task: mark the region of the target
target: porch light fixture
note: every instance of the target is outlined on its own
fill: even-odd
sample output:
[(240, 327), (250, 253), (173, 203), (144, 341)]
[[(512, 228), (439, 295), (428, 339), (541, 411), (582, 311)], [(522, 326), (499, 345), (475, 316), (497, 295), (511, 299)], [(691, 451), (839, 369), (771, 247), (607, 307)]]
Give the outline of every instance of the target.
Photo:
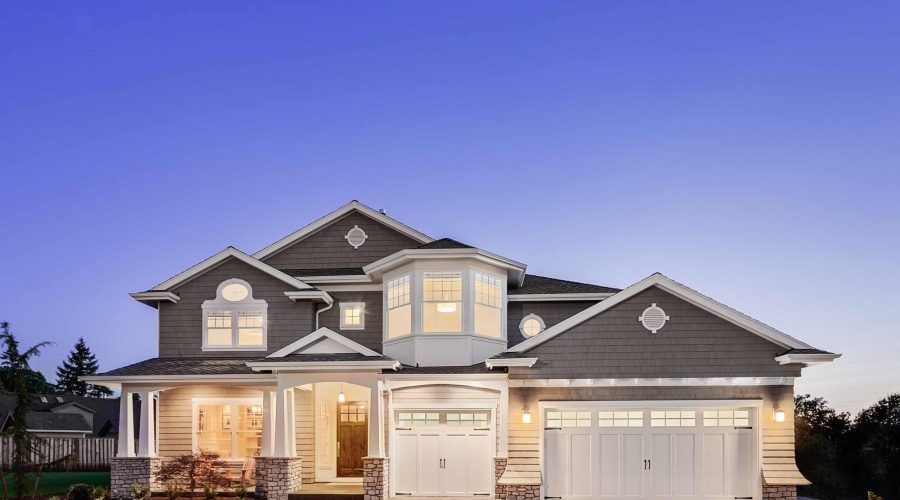
[(438, 311), (444, 313), (451, 313), (456, 312), (458, 306), (454, 303), (438, 303), (437, 308)]
[(527, 409), (523, 409), (522, 416), (522, 422), (525, 424), (530, 424), (532, 420), (531, 415), (528, 409), (526, 408)]
[(785, 412), (778, 407), (776, 406), (773, 411), (774, 411), (774, 418), (775, 422), (781, 423), (785, 422)]
[(338, 401), (339, 403), (343, 403), (346, 401), (346, 397), (344, 392), (343, 391), (342, 387), (341, 385), (341, 389), (338, 395)]

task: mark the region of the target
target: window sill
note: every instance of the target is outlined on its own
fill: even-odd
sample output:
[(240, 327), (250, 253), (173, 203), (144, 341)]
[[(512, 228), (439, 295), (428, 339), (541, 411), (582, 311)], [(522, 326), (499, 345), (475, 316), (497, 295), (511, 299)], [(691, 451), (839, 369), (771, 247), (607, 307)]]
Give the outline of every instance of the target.
[(363, 326), (342, 326), (338, 328), (341, 330), (351, 331), (356, 330), (356, 331), (360, 330), (364, 330), (366, 328)]

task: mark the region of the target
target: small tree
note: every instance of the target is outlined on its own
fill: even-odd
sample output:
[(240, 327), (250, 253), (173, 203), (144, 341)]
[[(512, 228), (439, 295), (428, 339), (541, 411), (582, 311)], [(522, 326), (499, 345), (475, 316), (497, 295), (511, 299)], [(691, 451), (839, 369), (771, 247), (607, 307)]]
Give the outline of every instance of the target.
[(855, 479), (858, 483), (856, 487), (859, 492), (870, 490), (885, 498), (900, 498), (900, 424), (900, 392), (884, 398), (873, 405), (859, 412), (855, 420), (855, 425), (850, 434), (854, 453), (849, 465), (856, 470)]
[(173, 483), (184, 485), (189, 493), (193, 493), (198, 487), (220, 487), (227, 486), (228, 480), (224, 473), (225, 462), (221, 460), (217, 454), (203, 450), (189, 454), (181, 455), (159, 467), (157, 478), (164, 483)]
[(0, 340), (5, 344), (5, 350), (0, 358), (11, 378), (11, 389), (16, 393), (16, 403), (11, 415), (11, 422), (4, 434), (11, 436), (14, 445), (11, 468), (14, 478), (13, 492), (16, 499), (22, 499), (26, 493), (31, 481), (29, 477), (28, 470), (32, 462), (32, 457), (36, 449), (35, 445), (37, 438), (27, 430), (26, 415), (32, 401), (32, 397), (27, 386), (26, 373), (29, 369), (28, 364), (30, 359), (39, 355), (42, 348), (52, 344), (48, 342), (41, 342), (22, 352), (19, 351), (19, 343), (11, 331), (7, 322), (2, 322), (0, 326)]
[(95, 356), (85, 342), (81, 336), (66, 360), (56, 370), (57, 382), (56, 387), (58, 391), (70, 393), (80, 396), (105, 397), (112, 395), (112, 391), (106, 387), (89, 384), (80, 380), (79, 377), (96, 374), (98, 370), (98, 363)]
[(823, 499), (848, 499), (850, 488), (850, 479), (847, 469), (844, 465), (846, 442), (846, 436), (851, 426), (849, 413), (837, 413), (822, 397), (814, 398), (808, 395), (795, 396), (795, 411), (796, 459), (798, 468), (812, 482), (811, 486), (800, 487), (803, 494)]
[(5, 391), (16, 392), (15, 383), (15, 378), (20, 375), (24, 378), (28, 392), (32, 394), (53, 393), (55, 388), (45, 379), (42, 373), (31, 369), (27, 359), (23, 360), (19, 348), (19, 341), (11, 334), (8, 322), (0, 322), (0, 336), (4, 337), (3, 349), (0, 353), (0, 385)]

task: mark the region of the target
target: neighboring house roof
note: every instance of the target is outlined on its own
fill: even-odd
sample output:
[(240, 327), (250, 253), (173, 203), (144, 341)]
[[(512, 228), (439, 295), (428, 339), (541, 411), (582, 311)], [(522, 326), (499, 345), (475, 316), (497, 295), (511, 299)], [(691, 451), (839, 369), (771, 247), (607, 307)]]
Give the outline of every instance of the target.
[(526, 274), (522, 286), (515, 288), (510, 288), (507, 295), (546, 294), (596, 293), (617, 293), (622, 289), (553, 278), (530, 274)]
[(785, 348), (792, 349), (813, 349), (809, 345), (736, 310), (714, 300), (698, 292), (659, 273), (655, 273), (608, 298), (582, 311), (530, 338), (508, 349), (507, 352), (525, 352), (557, 336), (651, 287), (656, 286), (680, 298)]
[(419, 246), (418, 249), (447, 249), (470, 248), (475, 248), (471, 246), (449, 238), (441, 238)]
[(73, 413), (60, 413), (32, 411), (26, 413), (25, 419), (26, 423), (26, 428), (31, 431), (54, 432), (77, 432), (92, 433), (92, 428), (81, 414)]
[(257, 252), (252, 256), (258, 259), (264, 259), (316, 232), (326, 226), (355, 210), (399, 232), (420, 243), (430, 243), (432, 238), (388, 216), (384, 212), (373, 209), (353, 199), (351, 202), (324, 216)]
[[(76, 406), (93, 414), (93, 428), (92, 435), (99, 436), (117, 432), (119, 409), (119, 398), (98, 398), (74, 395), (67, 393), (57, 394), (39, 394), (33, 395), (33, 400), (29, 408), (36, 412), (56, 412), (70, 406)], [(0, 415), (6, 415), (14, 409), (16, 402), (16, 396), (9, 394), (2, 394), (0, 398)], [(47, 399), (47, 403), (43, 402), (41, 398)], [(107, 428), (111, 425), (111, 429)]]

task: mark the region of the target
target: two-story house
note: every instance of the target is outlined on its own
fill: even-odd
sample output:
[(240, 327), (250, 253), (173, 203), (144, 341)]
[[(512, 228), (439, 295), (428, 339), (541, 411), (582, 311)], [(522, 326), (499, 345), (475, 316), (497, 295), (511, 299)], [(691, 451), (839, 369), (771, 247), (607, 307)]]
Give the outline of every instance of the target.
[(139, 443), (122, 440), (113, 467), (113, 489), (123, 493), (133, 482), (154, 483), (153, 465), (164, 459), (204, 448), (232, 461), (256, 464), (256, 498), (286, 498), (289, 493), (334, 484), (356, 487), (368, 499), (402, 496), (492, 496), (496, 498), (657, 498), (736, 499), (789, 498), (805, 480), (794, 464), (793, 385), (804, 367), (832, 361), (839, 355), (817, 349), (658, 273), (622, 289), (527, 274), (524, 262), (449, 239), (434, 239), (355, 200), (250, 256), (231, 246), (132, 298), (158, 310), (159, 356), (85, 379), (122, 390), (119, 435), (131, 435), (132, 393), (142, 398)]

